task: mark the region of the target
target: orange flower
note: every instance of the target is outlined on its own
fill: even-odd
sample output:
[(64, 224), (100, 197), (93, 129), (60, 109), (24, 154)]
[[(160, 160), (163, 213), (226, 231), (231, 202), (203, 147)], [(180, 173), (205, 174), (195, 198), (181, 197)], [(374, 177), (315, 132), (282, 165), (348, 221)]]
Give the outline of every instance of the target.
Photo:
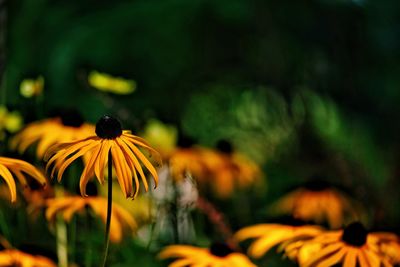
[(32, 165), (22, 160), (4, 157), (0, 157), (0, 175), (6, 182), (9, 188), (11, 196), (11, 202), (15, 202), (17, 197), (16, 190), (16, 185), (14, 180), (13, 175), (17, 178), (22, 185), (27, 187), (28, 183), (23, 173), (30, 175), (32, 177), (39, 182), (42, 186), (46, 186), (46, 180), (44, 176)]
[[(51, 147), (47, 152), (45, 157), (48, 162), (46, 167), (46, 171), (54, 162), (51, 173), (51, 178), (58, 171), (57, 180), (61, 181), (62, 176), (67, 167), (74, 161), (80, 157), (87, 155), (89, 159), (85, 162), (85, 166), (80, 178), (80, 189), (82, 196), (86, 196), (86, 186), (92, 176), (96, 176), (100, 184), (104, 184), (104, 171), (110, 156), (113, 164), (120, 187), (126, 198), (130, 197), (135, 198), (139, 190), (139, 175), (147, 192), (148, 190), (148, 183), (140, 162), (144, 165), (153, 177), (156, 187), (158, 181), (158, 177), (156, 169), (139, 148), (140, 147), (148, 151), (157, 161), (161, 163), (159, 153), (152, 148), (145, 140), (130, 133), (130, 131), (122, 131), (121, 125), (118, 120), (109, 116), (103, 116), (96, 125), (96, 136), (91, 136), (87, 138), (68, 143), (57, 144)], [(132, 179), (136, 183), (133, 185)]]
[(11, 148), (16, 149), (22, 154), (26, 151), (26, 149), (34, 143), (38, 142), (36, 153), (37, 159), (42, 159), (47, 149), (55, 144), (75, 141), (76, 140), (83, 139), (93, 135), (95, 130), (94, 125), (89, 124), (84, 122), (80, 115), (75, 112), (70, 111), (68, 112), (63, 112), (60, 117), (51, 118), (35, 122), (29, 124), (18, 134), (11, 140)]
[(294, 217), (306, 221), (311, 221), (320, 224), (327, 222), (331, 228), (338, 228), (342, 226), (346, 219), (350, 220), (354, 220), (356, 216), (356, 212), (350, 199), (342, 193), (324, 182), (320, 181), (313, 181), (304, 186), (294, 191), (281, 198), (277, 203), (273, 204), (273, 212), (286, 214), (290, 214)]
[(305, 242), (300, 247), (292, 246), (289, 241), (287, 246), (283, 248), (287, 254), (291, 254), (292, 258), (297, 260), (302, 267), (313, 267), (332, 266), (338, 264), (347, 267), (356, 267), (385, 266), (389, 267), (393, 266), (386, 255), (380, 249), (378, 244), (382, 241), (382, 235), (378, 235), (373, 233), (368, 233), (360, 223), (352, 223), (342, 230), (322, 232), (314, 238)]
[(23, 267), (55, 267), (57, 266), (54, 262), (47, 258), (42, 256), (28, 254), (18, 250), (12, 249), (8, 249), (6, 250), (0, 251), (0, 266), (5, 267), (10, 267), (14, 266)]
[(288, 240), (299, 239), (305, 240), (310, 239), (316, 236), (322, 232), (321, 228), (314, 226), (309, 225), (299, 226), (293, 226), (277, 224), (261, 224), (257, 225), (246, 227), (240, 230), (235, 234), (235, 238), (240, 241), (250, 238), (257, 238), (257, 240), (252, 243), (248, 250), (248, 254), (253, 257), (259, 258), (265, 254), (273, 247)]
[(217, 243), (208, 248), (203, 248), (186, 245), (172, 245), (165, 248), (159, 253), (159, 258), (163, 259), (170, 258), (180, 258), (175, 261), (168, 266), (171, 267), (198, 266), (217, 267), (255, 267), (255, 265), (243, 254), (234, 251), (224, 244)]
[[(100, 197), (87, 197), (83, 198), (79, 196), (72, 196), (68, 197), (61, 197), (47, 200), (47, 207), (45, 215), (48, 221), (54, 221), (57, 214), (60, 213), (66, 222), (70, 222), (74, 214), (78, 212), (85, 212), (87, 206), (91, 208), (97, 216), (101, 218), (104, 223), (106, 223), (107, 211), (107, 199)], [(130, 213), (117, 204), (113, 203), (113, 207), (111, 216), (110, 235), (110, 240), (113, 242), (120, 242), (122, 239), (123, 228), (127, 228), (133, 232), (137, 227), (136, 222)]]

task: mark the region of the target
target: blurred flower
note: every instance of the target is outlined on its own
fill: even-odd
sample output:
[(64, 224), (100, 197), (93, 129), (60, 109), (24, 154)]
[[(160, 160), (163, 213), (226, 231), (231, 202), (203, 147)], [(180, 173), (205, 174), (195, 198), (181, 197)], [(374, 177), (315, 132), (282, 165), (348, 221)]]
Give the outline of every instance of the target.
[(39, 214), (39, 211), (46, 206), (46, 202), (48, 198), (53, 198), (55, 194), (53, 187), (49, 185), (47, 185), (47, 186), (43, 188), (43, 187), (38, 188), (36, 187), (32, 187), (25, 189), (22, 193), (27, 203), (27, 207), (26, 207), (28, 215), (30, 215), (33, 220), (35, 220)]
[(165, 124), (157, 120), (153, 119), (148, 121), (142, 134), (142, 137), (148, 141), (154, 148), (158, 150), (163, 157), (164, 158), (168, 157), (168, 156), (175, 148), (177, 140), (177, 130), (175, 126)]
[(235, 238), (240, 241), (250, 238), (257, 238), (257, 240), (252, 243), (248, 250), (248, 254), (253, 257), (258, 258), (262, 256), (268, 252), (271, 248), (279, 244), (289, 240), (296, 239), (300, 238), (306, 240), (314, 237), (321, 233), (321, 228), (314, 226), (308, 225), (298, 226), (294, 226), (278, 224), (261, 224), (257, 225), (246, 227), (240, 230), (235, 234)]
[(280, 199), (272, 207), (272, 211), (279, 213), (289, 213), (294, 217), (306, 221), (312, 221), (318, 224), (321, 224), (327, 222), (331, 228), (338, 228), (342, 226), (346, 217), (351, 221), (355, 219), (357, 213), (351, 200), (343, 193), (323, 181), (317, 180), (319, 181), (312, 181), (300, 188), (291, 192)]
[(40, 171), (39, 171), (32, 165), (22, 160), (4, 157), (0, 157), (0, 175), (6, 182), (9, 188), (11, 196), (11, 202), (15, 202), (17, 197), (16, 190), (16, 185), (14, 180), (13, 175), (14, 174), (22, 185), (26, 187), (28, 186), (28, 182), (23, 173), (28, 175), (38, 181), (42, 186), (46, 185), (46, 180)]
[(163, 259), (170, 258), (180, 258), (175, 261), (168, 266), (172, 267), (195, 266), (220, 267), (255, 267), (255, 265), (243, 254), (234, 251), (229, 247), (225, 244), (221, 243), (215, 243), (209, 248), (202, 248), (186, 245), (172, 245), (165, 248), (159, 253), (159, 258)]
[[(154, 156), (156, 161), (161, 162), (158, 152), (148, 145), (148, 143), (143, 139), (131, 134), (130, 131), (123, 131), (119, 121), (109, 116), (104, 116), (97, 122), (95, 131), (97, 136), (91, 136), (87, 138), (73, 142), (53, 145), (47, 152), (46, 157), (47, 162), (46, 170), (54, 163), (51, 173), (52, 178), (56, 170), (58, 171), (57, 180), (61, 181), (62, 176), (67, 167), (75, 160), (81, 156), (88, 155), (89, 159), (85, 162), (85, 166), (80, 178), (80, 189), (82, 196), (86, 196), (86, 186), (90, 178), (96, 176), (100, 184), (104, 184), (104, 170), (110, 157), (112, 157), (112, 161), (120, 187), (126, 198), (130, 197), (135, 198), (139, 190), (139, 185), (138, 172), (142, 181), (146, 191), (148, 191), (148, 184), (142, 167), (139, 161), (140, 160), (151, 174), (157, 186), (158, 177), (156, 169), (141, 151), (138, 147), (143, 148), (149, 152), (151, 156)], [(133, 187), (132, 179), (132, 175), (135, 183)]]
[(298, 258), (301, 267), (316, 266), (333, 266), (337, 264), (341, 264), (346, 267), (354, 267), (358, 266), (362, 267), (377, 266), (393, 266), (379, 248), (378, 244), (380, 240), (380, 236), (373, 233), (368, 233), (361, 223), (356, 222), (349, 225), (342, 230), (322, 232), (314, 238), (304, 243), (304, 245), (297, 251), (308, 250), (312, 247), (312, 253), (309, 253), (305, 258)]
[(20, 94), (25, 97), (28, 98), (42, 94), (44, 86), (44, 78), (41, 76), (40, 76), (36, 79), (25, 79), (21, 82), (20, 87)]
[(0, 140), (4, 139), (5, 135), (4, 130), (9, 132), (10, 133), (14, 133), (21, 129), (23, 124), (23, 121), (21, 116), (18, 111), (9, 112), (7, 108), (4, 106), (0, 106)]
[(178, 149), (172, 153), (169, 163), (170, 163), (171, 173), (174, 178), (180, 180), (188, 175), (188, 173), (192, 175), (201, 186), (210, 186), (217, 195), (222, 198), (228, 197), (233, 193), (235, 188), (244, 188), (261, 181), (262, 172), (256, 164), (243, 155), (234, 152), (229, 142), (225, 141), (220, 141), (218, 145), (218, 150), (214, 150), (201, 147), (197, 147)]
[(136, 82), (133, 80), (129, 80), (118, 77), (114, 77), (108, 74), (95, 71), (91, 71), (88, 77), (88, 81), (91, 86), (99, 90), (104, 92), (108, 92), (116, 94), (129, 94), (135, 91), (136, 87)]
[[(52, 222), (55, 220), (57, 214), (61, 213), (63, 218), (66, 222), (70, 222), (74, 214), (78, 212), (86, 212), (86, 207), (90, 207), (96, 215), (100, 217), (104, 223), (106, 223), (107, 211), (107, 199), (102, 197), (87, 197), (83, 198), (80, 196), (67, 196), (47, 200), (46, 219)], [(110, 235), (110, 240), (113, 242), (120, 242), (122, 239), (123, 228), (129, 228), (129, 230), (133, 232), (137, 227), (136, 222), (129, 212), (117, 204), (113, 203), (113, 207), (111, 216)]]
[(0, 251), (0, 266), (3, 267), (10, 267), (14, 266), (23, 267), (55, 267), (57, 266), (54, 262), (47, 258), (42, 256), (28, 254), (18, 250), (14, 249), (5, 249), (7, 250)]
[(58, 143), (72, 142), (73, 141), (86, 138), (93, 135), (95, 131), (94, 125), (86, 123), (84, 121), (80, 114), (74, 111), (65, 111), (58, 117), (46, 119), (28, 124), (23, 130), (12, 139), (11, 144), (11, 149), (17, 149), (21, 153), (25, 152), (28, 147), (34, 143), (38, 142), (36, 153), (37, 158), (42, 159), (46, 150), (51, 146)]

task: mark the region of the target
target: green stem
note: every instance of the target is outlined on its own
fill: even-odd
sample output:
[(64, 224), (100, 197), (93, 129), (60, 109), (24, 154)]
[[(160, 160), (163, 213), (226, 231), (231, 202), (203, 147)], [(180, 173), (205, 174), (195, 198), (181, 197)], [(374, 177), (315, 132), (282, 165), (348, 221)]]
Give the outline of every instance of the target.
[(112, 160), (111, 151), (109, 151), (108, 156), (108, 191), (107, 212), (106, 228), (105, 237), (105, 244), (103, 262), (102, 266), (105, 267), (106, 265), (107, 258), (108, 254), (110, 237), (110, 225), (111, 221), (112, 201)]
[(86, 230), (87, 230), (89, 234), (86, 239), (86, 244), (85, 263), (85, 267), (91, 267), (92, 258), (91, 239), (90, 231), (91, 227), (91, 219), (89, 209), (90, 208), (86, 207)]

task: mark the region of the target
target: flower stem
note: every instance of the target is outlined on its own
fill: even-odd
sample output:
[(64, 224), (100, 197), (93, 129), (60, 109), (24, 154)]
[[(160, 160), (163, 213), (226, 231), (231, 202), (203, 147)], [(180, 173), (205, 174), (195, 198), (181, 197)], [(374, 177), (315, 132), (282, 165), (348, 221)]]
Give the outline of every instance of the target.
[(109, 151), (108, 156), (108, 191), (107, 212), (106, 226), (105, 239), (105, 244), (103, 261), (102, 266), (105, 267), (106, 265), (107, 258), (108, 254), (110, 237), (110, 225), (111, 221), (112, 201), (112, 158), (111, 151)]

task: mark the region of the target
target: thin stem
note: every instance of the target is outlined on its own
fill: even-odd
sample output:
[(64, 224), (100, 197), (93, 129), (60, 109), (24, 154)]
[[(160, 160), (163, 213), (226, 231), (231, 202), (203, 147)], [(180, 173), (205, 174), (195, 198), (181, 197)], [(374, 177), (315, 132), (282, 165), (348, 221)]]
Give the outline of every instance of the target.
[(112, 158), (111, 151), (109, 151), (108, 156), (108, 191), (107, 212), (106, 228), (105, 237), (105, 244), (103, 262), (102, 266), (105, 267), (106, 265), (107, 258), (108, 254), (110, 237), (110, 225), (111, 221), (112, 201)]

